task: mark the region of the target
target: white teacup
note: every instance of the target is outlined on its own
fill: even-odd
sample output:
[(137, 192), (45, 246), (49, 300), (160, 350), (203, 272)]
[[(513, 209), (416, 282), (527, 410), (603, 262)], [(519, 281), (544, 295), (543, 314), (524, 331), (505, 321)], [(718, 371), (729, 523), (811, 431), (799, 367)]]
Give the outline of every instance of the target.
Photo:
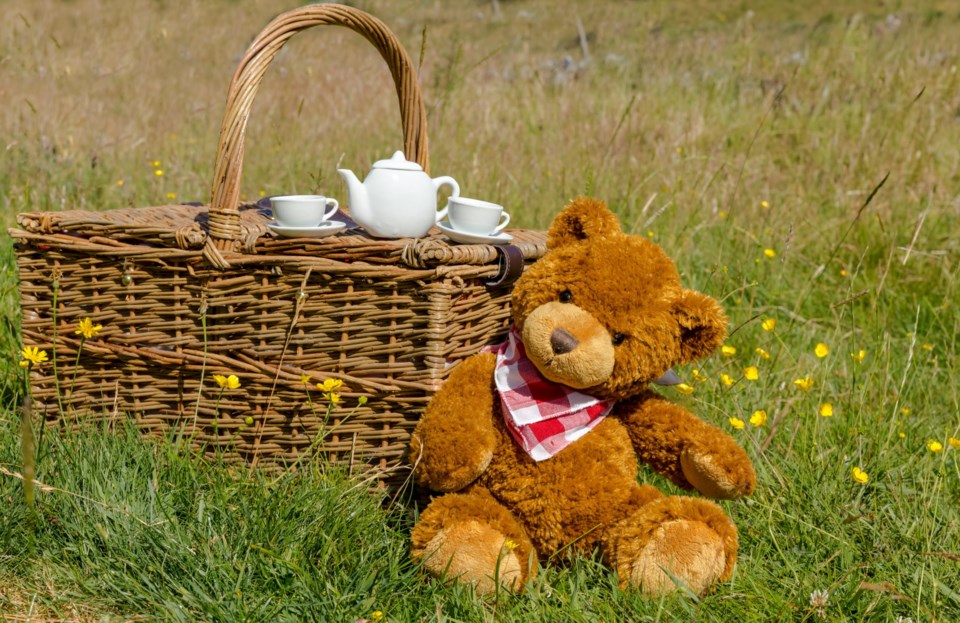
[(452, 229), (471, 234), (480, 235), (492, 235), (500, 233), (510, 221), (510, 215), (506, 213), (501, 205), (485, 201), (459, 196), (451, 196), (445, 208), (438, 213), (437, 221), (441, 220), (446, 216)]
[[(305, 228), (316, 227), (334, 215), (338, 210), (338, 204), (337, 200), (320, 195), (289, 195), (272, 197), (270, 200), (273, 216), (277, 224), (283, 227), (298, 228)], [(332, 209), (327, 211), (328, 206)]]

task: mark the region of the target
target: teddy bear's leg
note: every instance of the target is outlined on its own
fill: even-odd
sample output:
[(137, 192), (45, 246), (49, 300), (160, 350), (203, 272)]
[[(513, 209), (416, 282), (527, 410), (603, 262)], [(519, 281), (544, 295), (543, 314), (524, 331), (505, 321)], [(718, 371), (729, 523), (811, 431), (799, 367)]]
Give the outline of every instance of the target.
[(606, 561), (617, 571), (621, 587), (635, 587), (652, 596), (668, 593), (682, 585), (700, 595), (716, 582), (731, 578), (736, 561), (738, 541), (736, 528), (720, 507), (708, 500), (677, 496), (670, 496), (653, 501), (610, 529), (603, 538), (603, 551)]
[(526, 532), (513, 515), (484, 489), (477, 487), (466, 493), (451, 493), (435, 499), (422, 514), (412, 532), (412, 557), (434, 576), (471, 583), (479, 594), (492, 593), (499, 586), (518, 592), (535, 572), (536, 552)]

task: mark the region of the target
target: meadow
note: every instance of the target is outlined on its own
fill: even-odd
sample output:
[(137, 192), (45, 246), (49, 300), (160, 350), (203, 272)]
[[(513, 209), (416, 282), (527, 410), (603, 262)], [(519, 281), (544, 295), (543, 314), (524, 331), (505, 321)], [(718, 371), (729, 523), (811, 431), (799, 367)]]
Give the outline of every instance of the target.
[[(629, 231), (657, 241), (676, 261), (685, 284), (721, 299), (732, 322), (727, 346), (700, 365), (677, 369), (691, 389), (663, 392), (736, 437), (759, 472), (757, 492), (748, 499), (722, 504), (740, 529), (740, 559), (733, 579), (702, 598), (683, 593), (653, 601), (622, 590), (598, 558), (573, 558), (545, 569), (523, 594), (477, 599), (466, 588), (432, 582), (407, 560), (413, 508), (403, 501), (387, 506), (338, 471), (316, 464), (295, 474), (246, 473), (184, 453), (176, 443), (142, 440), (131, 430), (62, 432), (34, 427), (36, 484), (29, 500), (23, 482), (21, 407), (25, 396), (14, 251), (8, 235), (0, 244), (0, 400), (0, 618), (17, 621), (633, 621), (960, 621), (960, 179), (960, 1), (791, 2), (555, 0), (354, 1), (390, 24), (417, 62), (427, 104), (432, 173), (457, 177), (465, 194), (501, 202), (514, 215), (512, 226), (542, 229), (570, 198), (583, 193), (606, 199)], [(21, 211), (115, 208), (208, 200), (227, 83), (248, 42), (274, 15), (297, 4), (280, 0), (69, 0), (6, 0), (0, 29), (0, 218), (10, 228)], [(243, 196), (317, 192), (345, 198), (337, 166), (363, 172), (402, 144), (390, 75), (375, 51), (353, 33), (331, 28), (298, 35), (275, 61), (263, 83), (249, 126)], [(640, 478), (675, 493), (666, 482), (645, 471)]]

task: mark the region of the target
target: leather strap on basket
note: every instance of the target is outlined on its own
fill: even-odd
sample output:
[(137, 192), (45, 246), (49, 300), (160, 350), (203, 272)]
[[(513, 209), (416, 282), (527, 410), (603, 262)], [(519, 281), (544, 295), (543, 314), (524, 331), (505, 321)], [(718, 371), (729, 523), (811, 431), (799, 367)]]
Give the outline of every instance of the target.
[(524, 266), (524, 257), (520, 248), (513, 245), (499, 245), (495, 247), (498, 255), (499, 271), (493, 280), (487, 281), (485, 285), (493, 287), (500, 286), (510, 286), (521, 276)]
[(209, 223), (209, 232), (204, 255), (221, 268), (229, 265), (220, 250), (240, 251), (241, 228), (239, 211), (240, 181), (243, 162), (246, 124), (261, 80), (269, 64), (290, 38), (300, 31), (319, 25), (330, 25), (347, 27), (362, 35), (376, 48), (388, 65), (396, 86), (400, 107), (406, 157), (417, 162), (428, 172), (429, 166), (426, 115), (419, 84), (410, 58), (397, 38), (382, 21), (360, 10), (338, 4), (319, 4), (300, 7), (279, 15), (253, 41), (239, 65), (229, 86), (226, 107), (219, 138), (212, 189)]

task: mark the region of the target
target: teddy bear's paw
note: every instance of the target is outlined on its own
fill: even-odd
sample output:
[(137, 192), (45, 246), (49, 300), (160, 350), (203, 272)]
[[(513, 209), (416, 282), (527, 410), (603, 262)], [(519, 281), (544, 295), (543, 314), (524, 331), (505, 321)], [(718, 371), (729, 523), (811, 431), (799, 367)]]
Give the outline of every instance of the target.
[(434, 576), (472, 584), (478, 594), (494, 593), (498, 586), (513, 591), (520, 591), (527, 577), (529, 561), (520, 559), (517, 553), (517, 543), (486, 523), (474, 520), (455, 522), (441, 529), (421, 548), (415, 548), (413, 552), (414, 558), (422, 561), (424, 568)]
[(715, 499), (735, 499), (752, 493), (756, 484), (756, 476), (748, 457), (739, 447), (734, 444), (732, 448), (725, 448), (725, 453), (711, 452), (699, 445), (688, 446), (680, 455), (681, 466), (684, 476), (691, 485), (702, 494)]
[(621, 587), (634, 587), (652, 596), (668, 593), (682, 586), (697, 594), (704, 593), (712, 584), (731, 578), (736, 563), (738, 544), (736, 528), (720, 507), (714, 503), (700, 498), (672, 496), (652, 501), (611, 529), (604, 539), (603, 545), (605, 558), (617, 571)]
[(702, 522), (682, 519), (668, 522), (658, 527), (629, 568), (629, 578), (621, 578), (621, 583), (640, 588), (643, 593), (649, 596), (656, 596), (674, 591), (682, 585), (699, 596), (722, 577), (727, 561), (722, 537)]

